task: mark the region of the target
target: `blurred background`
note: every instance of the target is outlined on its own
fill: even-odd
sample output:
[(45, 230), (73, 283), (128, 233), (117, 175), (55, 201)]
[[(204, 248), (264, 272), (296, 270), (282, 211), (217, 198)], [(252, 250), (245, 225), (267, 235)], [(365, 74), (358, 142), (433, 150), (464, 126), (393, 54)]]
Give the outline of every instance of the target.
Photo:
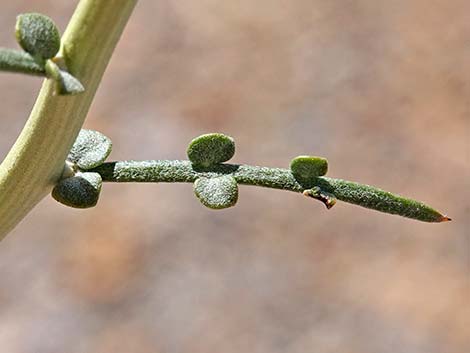
[[(140, 1), (116, 50), (84, 126), (101, 131), (114, 141), (113, 159), (184, 159), (188, 142), (199, 133), (222, 132), (234, 137), (238, 147), (234, 162), (283, 167), (296, 155), (311, 154), (329, 158), (329, 175), (370, 184), (427, 202), (453, 218), (453, 222), (441, 224), (423, 223), (340, 203), (328, 212), (322, 204), (293, 193), (242, 186), (237, 207), (219, 212), (204, 208), (193, 195), (191, 184), (105, 184), (98, 207), (88, 210), (68, 209), (48, 197), (0, 244), (0, 351), (12, 353), (242, 352), (263, 353), (343, 352), (352, 353), (462, 353), (470, 351), (470, 249), (469, 228), (470, 4), (467, 0), (327, 1), (308, 0), (274, 1), (161, 0)], [(40, 86), (41, 78), (1, 73), (2, 112), (0, 119), (0, 160), (4, 158), (25, 123)], [(78, 1), (40, 0), (3, 1), (0, 16), (0, 46), (16, 47), (13, 32), (17, 13), (35, 11), (49, 15), (64, 29)]]

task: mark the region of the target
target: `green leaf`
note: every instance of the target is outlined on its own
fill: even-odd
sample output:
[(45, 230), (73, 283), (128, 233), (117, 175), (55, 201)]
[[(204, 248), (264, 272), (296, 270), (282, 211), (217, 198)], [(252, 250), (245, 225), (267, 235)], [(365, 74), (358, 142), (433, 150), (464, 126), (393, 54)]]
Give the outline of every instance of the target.
[(57, 85), (57, 89), (56, 90), (59, 95), (72, 95), (80, 93), (84, 91), (84, 88), (80, 81), (73, 76), (69, 73), (65, 71), (60, 69), (56, 63), (49, 59), (46, 63), (45, 68), (48, 77), (56, 81)]
[(11, 49), (4, 48), (0, 48), (0, 70), (3, 71), (31, 74), (32, 75), (45, 76), (45, 71), (44, 64), (42, 60), (37, 60), (29, 54), (23, 51)]
[(308, 156), (298, 156), (291, 161), (290, 168), (292, 173), (294, 177), (298, 183), (305, 187), (310, 187), (314, 182), (316, 177), (321, 176), (326, 174), (328, 169), (328, 163), (326, 159), (320, 157)]
[(68, 156), (68, 160), (78, 165), (79, 169), (85, 170), (94, 168), (102, 164), (110, 154), (112, 149), (112, 143), (109, 138), (97, 131), (82, 129), (79, 134)]
[(189, 160), (196, 166), (205, 168), (228, 161), (235, 154), (235, 144), (233, 139), (226, 135), (217, 133), (208, 134), (202, 135), (192, 140), (188, 148), (187, 153)]
[(53, 58), (58, 52), (60, 48), (60, 33), (54, 22), (46, 16), (36, 13), (27, 13), (18, 16), (17, 19), (15, 32), (17, 41), (24, 50), (34, 56), (37, 56), (46, 59)]
[(94, 206), (97, 204), (102, 184), (102, 177), (97, 173), (82, 173), (78, 172), (75, 176), (63, 179), (55, 186), (52, 192), (52, 197), (59, 202), (67, 206), (78, 208), (89, 208)]
[(194, 192), (201, 202), (204, 205), (212, 209), (224, 209), (235, 205), (238, 199), (238, 186), (236, 181), (231, 175), (219, 176), (221, 177), (208, 178), (202, 177), (196, 180), (194, 184)]
[(58, 93), (61, 95), (74, 95), (82, 92), (85, 90), (83, 86), (79, 80), (66, 71), (61, 70), (59, 71), (60, 75), (60, 83)]

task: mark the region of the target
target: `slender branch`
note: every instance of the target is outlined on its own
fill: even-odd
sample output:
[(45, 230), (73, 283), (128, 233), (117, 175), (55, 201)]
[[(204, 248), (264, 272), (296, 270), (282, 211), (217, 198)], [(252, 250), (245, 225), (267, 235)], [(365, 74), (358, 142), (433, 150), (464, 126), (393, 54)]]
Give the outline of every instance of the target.
[(46, 73), (44, 67), (38, 63), (38, 62), (34, 57), (27, 53), (19, 50), (10, 49), (6, 48), (0, 48), (0, 71), (7, 71), (19, 73), (24, 73), (32, 75), (45, 76)]
[[(291, 170), (285, 169), (232, 164), (218, 164), (203, 168), (196, 167), (189, 161), (180, 161), (157, 160), (153, 161), (123, 161), (106, 163), (87, 171), (99, 173), (105, 182), (194, 182), (200, 178), (213, 178), (225, 175), (230, 175), (240, 184), (251, 185), (303, 193), (308, 196), (313, 196), (309, 191), (317, 189), (323, 194), (328, 194), (342, 201), (383, 212), (394, 214), (427, 222), (440, 222), (449, 220), (447, 217), (423, 203), (396, 195), (371, 186), (343, 180), (325, 177), (312, 178), (308, 184), (301, 185), (294, 177)], [(329, 207), (333, 206), (321, 197), (314, 197), (324, 202)]]
[(83, 93), (75, 96), (64, 96), (54, 95), (56, 84), (51, 78), (45, 80), (30, 116), (22, 132), (0, 167), (0, 240), (24, 218), (24, 217), (42, 198), (48, 194), (60, 178), (66, 157), (81, 128), (105, 69), (137, 0), (81, 0), (76, 9), (62, 39), (62, 47), (59, 55), (63, 58), (70, 73), (79, 79), (87, 90)]

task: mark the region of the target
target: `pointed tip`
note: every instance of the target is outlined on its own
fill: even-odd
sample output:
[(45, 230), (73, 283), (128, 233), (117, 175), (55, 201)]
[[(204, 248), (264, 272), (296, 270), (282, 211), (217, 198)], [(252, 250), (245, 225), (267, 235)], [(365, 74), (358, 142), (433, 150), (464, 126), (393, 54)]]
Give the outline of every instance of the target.
[(445, 215), (443, 215), (439, 221), (440, 222), (446, 222), (451, 221), (453, 220), (449, 217)]

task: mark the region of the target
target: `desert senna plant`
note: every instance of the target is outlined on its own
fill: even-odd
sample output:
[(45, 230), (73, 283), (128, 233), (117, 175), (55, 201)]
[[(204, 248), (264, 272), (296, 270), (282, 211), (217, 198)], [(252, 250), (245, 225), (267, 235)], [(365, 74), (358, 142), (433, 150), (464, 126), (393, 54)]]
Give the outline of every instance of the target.
[(187, 150), (188, 160), (117, 161), (104, 163), (111, 151), (112, 144), (110, 139), (98, 132), (89, 130), (82, 130), (67, 159), (62, 178), (53, 190), (52, 195), (56, 200), (68, 206), (79, 208), (89, 208), (97, 204), (103, 181), (108, 182), (193, 182), (195, 194), (202, 204), (212, 209), (222, 209), (234, 206), (238, 199), (238, 185), (250, 185), (292, 191), (320, 201), (329, 209), (339, 200), (383, 212), (402, 216), (426, 222), (443, 222), (451, 219), (423, 203), (396, 195), (372, 186), (323, 176), (327, 173), (328, 163), (325, 158), (310, 156), (300, 156), (292, 159), (289, 169), (274, 168), (224, 163), (231, 159), (235, 152), (235, 143), (231, 137), (218, 133), (205, 134), (191, 141)]
[(238, 185), (252, 185), (294, 191), (320, 201), (330, 208), (339, 200), (384, 212), (428, 222), (440, 222), (451, 220), (423, 203), (398, 196), (371, 186), (326, 177), (327, 160), (319, 157), (301, 156), (292, 160), (289, 169), (261, 167), (226, 163), (235, 153), (234, 139), (222, 134), (206, 134), (195, 139), (188, 145), (188, 161), (140, 161), (104, 162), (111, 150), (111, 141), (102, 134), (81, 128), (104, 71), (137, 0), (81, 0), (62, 38), (57, 27), (51, 19), (41, 14), (31, 13), (18, 16), (15, 35), (22, 50), (0, 48), (0, 70), (46, 77), (28, 121), (16, 142), (0, 166), (0, 240), (17, 225), (37, 203), (52, 190), (52, 196), (61, 203), (74, 207), (87, 208), (96, 205), (103, 181), (112, 182), (190, 182), (194, 184), (194, 192), (202, 203), (212, 209), (223, 209), (235, 205), (238, 198)]

